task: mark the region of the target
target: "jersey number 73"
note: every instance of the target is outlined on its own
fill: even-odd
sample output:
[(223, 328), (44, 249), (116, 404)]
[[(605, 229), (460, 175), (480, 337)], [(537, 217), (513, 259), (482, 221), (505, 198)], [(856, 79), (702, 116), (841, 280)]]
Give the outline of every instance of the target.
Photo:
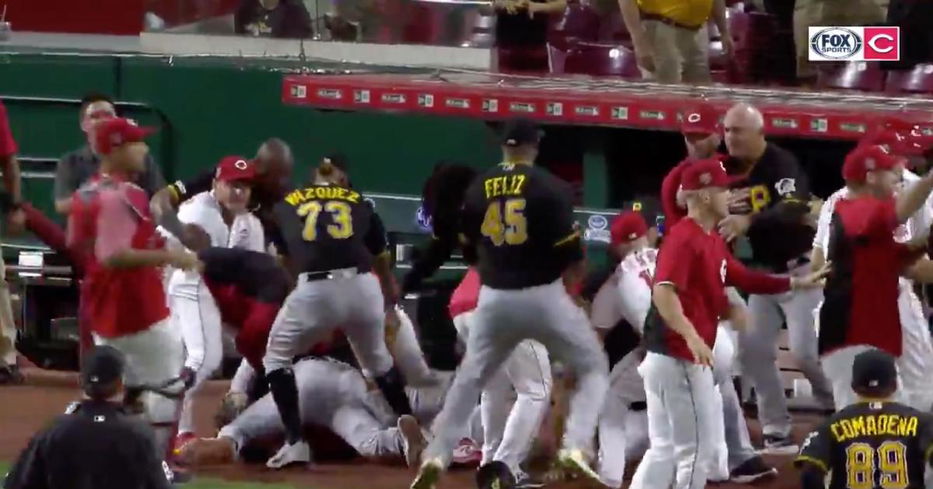
[(489, 239), (494, 246), (511, 245), (519, 245), (524, 243), (528, 240), (527, 227), (527, 222), (524, 212), (526, 205), (526, 200), (522, 198), (516, 198), (503, 201), (494, 201), (489, 203), (481, 226), (481, 234)]
[(305, 222), (302, 234), (303, 239), (307, 241), (314, 241), (318, 238), (317, 220), (323, 210), (331, 215), (333, 224), (327, 225), (326, 230), (331, 238), (340, 240), (350, 238), (353, 234), (352, 209), (348, 203), (341, 201), (327, 201), (323, 203), (319, 201), (314, 200), (302, 204), (297, 210), (298, 215), (305, 218)]

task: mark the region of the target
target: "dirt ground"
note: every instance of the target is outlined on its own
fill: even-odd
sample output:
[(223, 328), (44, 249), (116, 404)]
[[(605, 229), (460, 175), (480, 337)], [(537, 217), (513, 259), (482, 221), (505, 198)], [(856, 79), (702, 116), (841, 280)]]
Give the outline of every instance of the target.
[[(33, 433), (39, 429), (50, 419), (63, 411), (69, 402), (78, 398), (77, 377), (73, 374), (27, 370), (27, 385), (0, 388), (0, 460), (12, 462)], [(400, 489), (408, 487), (412, 476), (406, 468), (359, 463), (345, 463), (339, 464), (324, 463), (308, 467), (275, 472), (266, 470), (263, 466), (239, 465), (206, 469), (200, 472), (222, 479), (289, 483), (300, 487), (318, 489)], [(211, 416), (226, 388), (226, 382), (211, 382), (198, 402), (197, 425), (208, 429), (213, 426)], [(780, 470), (780, 477), (754, 486), (769, 489), (788, 489), (798, 487), (795, 470), (790, 466), (791, 457), (768, 457), (768, 460)], [(464, 489), (474, 487), (472, 470), (453, 470), (440, 485), (440, 489)], [(797, 423), (796, 434), (799, 440), (814, 422), (816, 418), (805, 418)], [(556, 489), (575, 489), (583, 485), (572, 483), (548, 485)], [(744, 487), (736, 484), (712, 484), (708, 486), (726, 489)], [(753, 431), (753, 440), (759, 434)], [(202, 433), (206, 437), (212, 433)]]

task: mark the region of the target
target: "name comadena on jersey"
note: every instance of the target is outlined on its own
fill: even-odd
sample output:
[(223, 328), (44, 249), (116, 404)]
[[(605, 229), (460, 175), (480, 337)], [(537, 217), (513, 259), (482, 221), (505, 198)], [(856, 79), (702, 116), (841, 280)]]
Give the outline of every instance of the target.
[(321, 186), (319, 187), (312, 187), (296, 190), (288, 194), (285, 199), (290, 205), (295, 206), (310, 200), (342, 200), (358, 204), (361, 200), (361, 194), (355, 191), (341, 187)]
[(883, 436), (916, 437), (918, 427), (918, 418), (914, 416), (903, 416), (896, 414), (878, 414), (876, 415), (862, 415), (844, 419), (831, 423), (830, 428), (832, 433), (837, 442), (842, 442), (846, 440), (867, 436)]

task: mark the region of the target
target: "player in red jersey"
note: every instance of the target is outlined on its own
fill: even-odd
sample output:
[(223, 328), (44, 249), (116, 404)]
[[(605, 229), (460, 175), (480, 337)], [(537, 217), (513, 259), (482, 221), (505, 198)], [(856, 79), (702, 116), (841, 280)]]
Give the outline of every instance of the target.
[(894, 198), (903, 160), (894, 155), (887, 146), (869, 145), (858, 147), (847, 156), (842, 171), (849, 194), (836, 202), (831, 220), (826, 258), (834, 267), (824, 290), (824, 301), (819, 313), (819, 351), (824, 372), (831, 381), (836, 408), (841, 409), (858, 400), (851, 386), (851, 371), (855, 356), (863, 351), (875, 348), (884, 350), (896, 357), (901, 355), (903, 346), (902, 331), (898, 307), (898, 279), (903, 275), (923, 281), (929, 277), (913, 276), (911, 266), (922, 253), (927, 243), (898, 243), (895, 239), (895, 230), (923, 205), (933, 189), (933, 173), (929, 173), (912, 184)]
[[(171, 382), (180, 379), (183, 355), (180, 333), (170, 325), (160, 267), (170, 265), (178, 268), (193, 269), (199, 265), (197, 257), (189, 252), (165, 250), (149, 213), (148, 198), (143, 190), (126, 179), (142, 169), (148, 149), (143, 139), (152, 129), (139, 127), (127, 119), (113, 118), (95, 125), (95, 148), (101, 159), (99, 174), (74, 194), (68, 228), (68, 245), (87, 256), (86, 273), (81, 288), (81, 300), (92, 327), (95, 343), (114, 346), (126, 356), (126, 386), (165, 386), (165, 389), (185, 387), (183, 382)], [(155, 430), (158, 453), (167, 453), (177, 419), (177, 399), (147, 391), (141, 400)]]
[(722, 162), (715, 158), (692, 162), (682, 173), (681, 185), (687, 204), (687, 216), (671, 228), (659, 252), (654, 282), (652, 305), (645, 323), (645, 342), (648, 353), (639, 370), (644, 379), (647, 400), (650, 446), (634, 476), (631, 489), (645, 489), (670, 486), (672, 482), (675, 489), (703, 489), (707, 481), (707, 468), (714, 448), (712, 427), (714, 418), (712, 352), (719, 320), (728, 314), (730, 308), (725, 289), (727, 284), (757, 293), (777, 293), (796, 288), (817, 287), (825, 270), (802, 277), (768, 275), (749, 270), (733, 257), (716, 228), (719, 221), (728, 214), (729, 180)]
[(683, 117), (681, 128), (687, 150), (687, 157), (671, 170), (663, 180), (660, 194), (662, 207), (665, 219), (665, 226), (669, 229), (686, 215), (686, 206), (682, 199), (678, 198), (682, 174), (691, 162), (714, 157), (721, 142), (721, 131), (719, 122), (720, 112), (712, 106), (704, 104), (685, 111)]

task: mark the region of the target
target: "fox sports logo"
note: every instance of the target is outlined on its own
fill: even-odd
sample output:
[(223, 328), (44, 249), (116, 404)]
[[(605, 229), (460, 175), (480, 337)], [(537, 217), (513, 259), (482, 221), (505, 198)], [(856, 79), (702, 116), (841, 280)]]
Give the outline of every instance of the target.
[(839, 60), (844, 60), (854, 56), (862, 50), (862, 39), (857, 33), (850, 29), (842, 27), (832, 27), (818, 31), (810, 40), (811, 49), (820, 56), (826, 59)]

